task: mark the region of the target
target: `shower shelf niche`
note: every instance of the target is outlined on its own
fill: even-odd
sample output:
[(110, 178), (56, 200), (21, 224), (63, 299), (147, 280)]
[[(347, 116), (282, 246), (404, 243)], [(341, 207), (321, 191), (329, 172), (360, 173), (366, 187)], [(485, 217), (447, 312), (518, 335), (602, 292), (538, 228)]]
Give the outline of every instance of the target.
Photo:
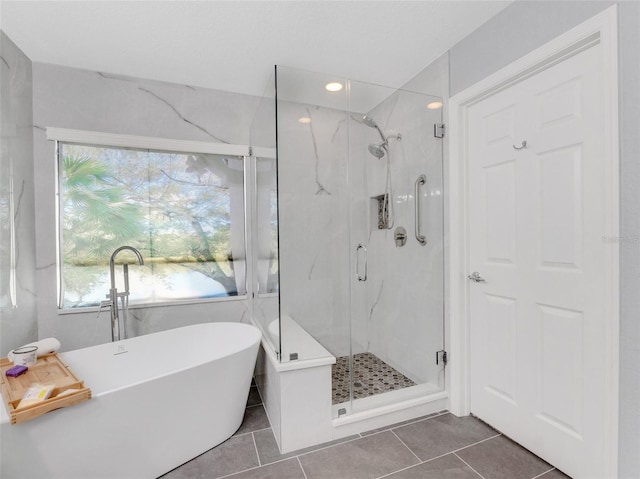
[(388, 195), (384, 194), (371, 197), (374, 204), (372, 210), (374, 213), (374, 217), (372, 223), (373, 224), (377, 225), (377, 229), (382, 230), (389, 229), (389, 208)]

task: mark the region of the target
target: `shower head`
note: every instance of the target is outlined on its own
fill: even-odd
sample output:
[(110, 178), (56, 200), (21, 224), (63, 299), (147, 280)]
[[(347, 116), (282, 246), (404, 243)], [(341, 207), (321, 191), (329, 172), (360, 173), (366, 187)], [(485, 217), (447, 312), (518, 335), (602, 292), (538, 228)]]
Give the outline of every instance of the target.
[(357, 115), (355, 117), (352, 113), (351, 118), (359, 123), (363, 124), (371, 128), (375, 128), (378, 132), (383, 142), (386, 142), (387, 140), (382, 131), (377, 124), (374, 119), (366, 115), (361, 116)]
[(370, 144), (368, 147), (368, 151), (374, 156), (379, 159), (381, 159), (386, 153), (386, 141), (380, 144)]
[(366, 115), (361, 116), (353, 116), (352, 114), (352, 118), (356, 121), (372, 128), (377, 128), (377, 124), (374, 119)]

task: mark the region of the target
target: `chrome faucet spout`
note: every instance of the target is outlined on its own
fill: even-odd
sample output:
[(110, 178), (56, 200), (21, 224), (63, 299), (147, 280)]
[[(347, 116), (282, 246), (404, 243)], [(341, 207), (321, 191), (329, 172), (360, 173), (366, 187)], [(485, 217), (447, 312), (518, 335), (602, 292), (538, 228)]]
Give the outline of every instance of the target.
[(129, 280), (128, 275), (128, 266), (125, 262), (123, 266), (124, 282), (124, 292), (118, 293), (115, 284), (115, 261), (116, 257), (121, 251), (126, 250), (132, 251), (137, 257), (139, 265), (144, 265), (144, 261), (140, 251), (133, 247), (125, 245), (116, 249), (111, 256), (110, 261), (110, 289), (108, 297), (111, 309), (111, 317), (112, 341), (118, 341), (121, 339), (120, 328), (120, 318), (118, 304), (118, 298), (121, 298), (122, 304), (124, 338), (126, 338), (126, 323), (128, 316)]
[(126, 250), (132, 251), (136, 255), (138, 259), (139, 265), (144, 265), (144, 261), (140, 251), (135, 248), (130, 246), (125, 245), (116, 249), (111, 256), (110, 261), (110, 274), (111, 288), (114, 289), (115, 287), (115, 258), (121, 251)]

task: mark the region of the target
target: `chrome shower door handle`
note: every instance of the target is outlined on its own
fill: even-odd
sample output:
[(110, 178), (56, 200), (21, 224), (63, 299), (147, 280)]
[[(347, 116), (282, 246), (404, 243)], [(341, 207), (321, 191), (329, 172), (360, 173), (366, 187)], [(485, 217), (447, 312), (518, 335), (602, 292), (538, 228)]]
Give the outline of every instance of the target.
[(420, 221), (420, 201), (419, 196), (420, 186), (426, 184), (426, 175), (422, 174), (417, 179), (415, 183), (414, 193), (415, 203), (415, 236), (417, 241), (423, 246), (427, 244), (427, 240), (426, 236), (421, 234)]
[[(358, 244), (356, 251), (355, 274), (358, 280), (363, 282), (367, 280), (367, 251), (365, 246), (361, 244)], [(360, 275), (360, 256), (359, 254), (360, 250), (364, 250), (364, 276)]]

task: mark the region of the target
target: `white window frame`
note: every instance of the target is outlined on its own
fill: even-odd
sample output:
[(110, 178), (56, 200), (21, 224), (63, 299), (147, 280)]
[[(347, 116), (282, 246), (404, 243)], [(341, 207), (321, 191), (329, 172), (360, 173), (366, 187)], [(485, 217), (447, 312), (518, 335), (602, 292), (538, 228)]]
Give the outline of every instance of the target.
[[(245, 264), (246, 292), (242, 295), (214, 298), (187, 299), (149, 303), (132, 304), (129, 308), (149, 308), (175, 305), (244, 300), (252, 297), (257, 278), (254, 278), (252, 239), (252, 217), (254, 213), (254, 193), (249, 180), (253, 174), (253, 162), (248, 160), (252, 155), (275, 158), (275, 149), (261, 147), (255, 148), (245, 145), (171, 139), (60, 128), (46, 127), (47, 140), (56, 141), (56, 156), (58, 152), (58, 142), (71, 143), (104, 147), (128, 148), (183, 153), (197, 153), (234, 156), (244, 158), (244, 198)], [(60, 226), (59, 207), (56, 207), (56, 219), (57, 297), (59, 306), (62, 287), (60, 270), (62, 258), (62, 232)], [(63, 309), (58, 306), (58, 314), (72, 314), (98, 310), (98, 306)], [(56, 198), (59, 199), (60, 191), (59, 162), (56, 160)]]

